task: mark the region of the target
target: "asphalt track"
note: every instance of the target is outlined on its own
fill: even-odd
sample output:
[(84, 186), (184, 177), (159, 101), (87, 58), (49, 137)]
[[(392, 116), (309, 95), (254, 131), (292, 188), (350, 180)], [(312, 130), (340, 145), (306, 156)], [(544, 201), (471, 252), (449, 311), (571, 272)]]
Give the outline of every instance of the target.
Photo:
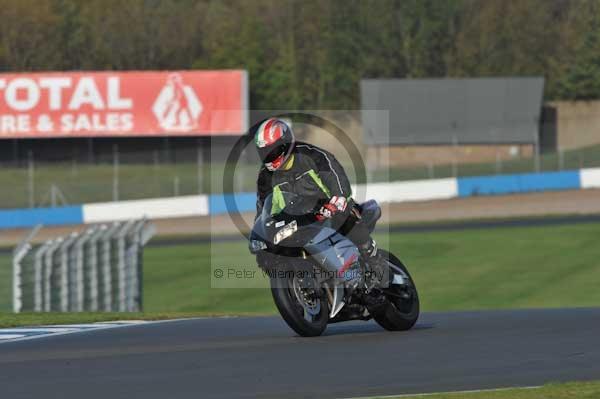
[(170, 398), (234, 398), (238, 397), (285, 398), (332, 398), (537, 385), (552, 381), (600, 379), (600, 308), (589, 309), (532, 310), (440, 313), (425, 313), (412, 331), (392, 333), (384, 331), (374, 323), (356, 322), (331, 325), (326, 336), (315, 338), (296, 337), (278, 317), (195, 319), (87, 332), (4, 344), (0, 345), (0, 387), (3, 398)]

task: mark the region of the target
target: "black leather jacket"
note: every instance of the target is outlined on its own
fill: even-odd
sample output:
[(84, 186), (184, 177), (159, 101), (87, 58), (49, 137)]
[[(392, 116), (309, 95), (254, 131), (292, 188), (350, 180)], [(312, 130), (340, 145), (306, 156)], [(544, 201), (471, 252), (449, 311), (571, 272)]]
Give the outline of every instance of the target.
[(264, 166), (260, 170), (257, 182), (257, 217), (261, 213), (265, 199), (277, 185), (283, 191), (292, 192), (304, 197), (310, 197), (320, 200), (327, 200), (333, 196), (341, 196), (347, 198), (350, 203), (351, 191), (350, 183), (345, 172), (342, 167), (332, 154), (316, 146), (298, 141), (293, 152), (294, 159), (290, 170), (281, 169), (273, 172), (268, 171)]

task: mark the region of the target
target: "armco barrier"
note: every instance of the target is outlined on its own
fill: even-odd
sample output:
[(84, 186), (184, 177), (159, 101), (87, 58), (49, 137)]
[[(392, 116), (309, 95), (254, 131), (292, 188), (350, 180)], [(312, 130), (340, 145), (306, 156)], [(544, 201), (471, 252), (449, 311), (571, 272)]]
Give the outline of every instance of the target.
[[(31, 227), (38, 224), (58, 225), (110, 222), (145, 217), (151, 219), (214, 215), (226, 213), (228, 209), (236, 209), (240, 212), (250, 212), (255, 210), (256, 194), (252, 193), (203, 195), (130, 201), (90, 204), (64, 207), (8, 210), (0, 211), (0, 229)], [(381, 202), (395, 202), (445, 199), (459, 197), (573, 189), (600, 188), (600, 168), (557, 172), (469, 177), (383, 183), (374, 183), (367, 186), (352, 187), (359, 200), (373, 198)]]
[(54, 208), (15, 209), (11, 210), (0, 210), (0, 229), (22, 228), (31, 227), (39, 224), (48, 225), (59, 225), (80, 224), (84, 223), (82, 207), (80, 204), (76, 206), (70, 206)]
[(452, 178), (438, 179), (407, 181), (392, 182), (386, 183), (373, 183), (366, 186), (353, 186), (352, 188), (356, 201), (362, 201), (373, 198), (382, 203), (413, 201), (417, 201), (454, 198), (458, 195), (457, 179)]
[(600, 188), (600, 168), (596, 168), (592, 169), (584, 169), (580, 170), (580, 183), (582, 189), (593, 188)]
[(115, 202), (87, 204), (83, 206), (83, 219), (84, 223), (98, 223), (112, 221), (119, 221), (146, 218), (150, 219), (183, 217), (194, 216), (203, 216), (209, 214), (208, 200), (206, 195), (198, 195), (194, 196), (188, 196)]
[(483, 195), (492, 195), (541, 191), (580, 189), (580, 171), (564, 171), (562, 172), (555, 172), (523, 174), (471, 177), (457, 178), (458, 188), (458, 193), (460, 197), (465, 197)]
[(209, 214), (213, 215), (227, 213), (228, 209), (232, 210), (236, 208), (240, 212), (244, 212), (255, 211), (256, 207), (256, 193), (237, 193), (235, 194), (214, 194), (209, 196), (208, 202)]

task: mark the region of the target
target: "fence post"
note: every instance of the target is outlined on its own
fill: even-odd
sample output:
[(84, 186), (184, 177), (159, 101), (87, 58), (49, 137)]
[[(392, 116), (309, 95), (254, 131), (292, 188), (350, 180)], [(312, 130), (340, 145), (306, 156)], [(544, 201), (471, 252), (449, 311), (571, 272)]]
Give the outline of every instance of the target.
[(60, 308), (61, 312), (67, 312), (70, 310), (72, 310), (70, 306), (70, 272), (69, 268), (70, 254), (69, 248), (78, 237), (78, 233), (72, 233), (63, 243), (60, 247), (61, 259), (61, 265), (60, 269), (61, 271)]
[(13, 300), (13, 313), (20, 313), (22, 306), (22, 301), (21, 278), (21, 268), (20, 259), (19, 261), (15, 255), (13, 258), (13, 284), (12, 288)]
[(13, 313), (20, 313), (22, 308), (22, 271), (21, 262), (23, 259), (32, 248), (28, 241), (19, 245), (15, 250), (13, 254), (13, 282), (12, 286), (13, 302)]
[(13, 313), (20, 313), (22, 309), (23, 304), (22, 300), (23, 296), (22, 287), (22, 267), (21, 263), (22, 261), (32, 249), (31, 241), (32, 241), (42, 227), (42, 225), (38, 224), (27, 235), (13, 250), (13, 261), (12, 265), (13, 269), (12, 293), (13, 301)]
[(51, 293), (52, 281), (51, 281), (53, 273), (54, 254), (63, 241), (63, 237), (59, 237), (50, 244), (48, 249), (45, 253), (44, 258), (45, 273), (44, 274), (44, 311), (48, 312), (52, 310), (51, 299)]
[(434, 166), (432, 162), (431, 161), (427, 163), (427, 165), (428, 175), (429, 179), (433, 179), (435, 177), (434, 170)]
[(118, 275), (118, 311), (122, 312), (126, 311), (126, 252), (125, 237), (133, 226), (134, 221), (129, 221), (124, 224), (117, 237), (118, 259), (117, 263), (118, 267), (117, 271)]
[(102, 225), (97, 228), (93, 228), (88, 230), (90, 237), (87, 243), (89, 247), (90, 278), (90, 311), (95, 312), (99, 310), (99, 305), (98, 300), (99, 292), (98, 263), (98, 242), (107, 229), (107, 225)]
[[(143, 311), (143, 255), (140, 250), (138, 254), (137, 275), (137, 279), (139, 283), (138, 290), (138, 311)], [(144, 247), (156, 233), (156, 226), (146, 221), (142, 228), (140, 232), (139, 239), (139, 243), (140, 247)]]
[(174, 185), (173, 189), (174, 193), (174, 197), (175, 197), (179, 196), (180, 190), (180, 183), (179, 176), (175, 176), (174, 178), (173, 185)]
[(496, 174), (500, 174), (502, 171), (502, 163), (500, 155), (497, 149), (496, 150)]
[(111, 239), (113, 234), (120, 229), (121, 223), (115, 222), (111, 227), (107, 229), (101, 237), (102, 241), (103, 260), (102, 263), (103, 285), (103, 298), (104, 296), (103, 307), (104, 311), (108, 312), (112, 311), (112, 270), (111, 266), (112, 262), (112, 244)]
[(36, 250), (34, 261), (34, 312), (43, 312), (43, 279), (42, 277), (44, 256), (49, 247), (50, 241), (46, 241), (41, 247)]
[(563, 150), (559, 148), (557, 152), (558, 158), (558, 170), (561, 171), (564, 169), (564, 154)]
[(198, 194), (202, 194), (203, 192), (203, 155), (202, 150), (203, 152), (201, 141), (202, 140), (198, 139), (197, 144), (197, 178), (198, 190)]
[(114, 144), (113, 147), (113, 201), (119, 201), (119, 157), (118, 144)]
[(35, 175), (35, 170), (33, 152), (30, 150), (28, 153), (28, 185), (29, 205), (30, 209), (35, 207), (35, 185), (34, 181)]

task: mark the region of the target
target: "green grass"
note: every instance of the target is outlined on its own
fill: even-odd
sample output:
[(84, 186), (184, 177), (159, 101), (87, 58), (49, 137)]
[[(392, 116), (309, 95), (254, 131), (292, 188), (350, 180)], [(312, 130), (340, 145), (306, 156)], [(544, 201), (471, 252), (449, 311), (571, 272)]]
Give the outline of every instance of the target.
[(0, 311), (4, 310), (8, 311), (8, 310), (12, 309), (12, 261), (10, 255), (6, 255), (0, 254)]
[[(69, 324), (89, 323), (109, 321), (130, 320), (162, 320), (197, 317), (215, 317), (230, 316), (225, 314), (213, 313), (189, 312), (173, 312), (163, 313), (159, 312), (143, 313), (119, 313), (115, 312), (97, 313), (91, 313), (87, 312), (81, 313), (23, 313), (19, 314), (5, 313), (0, 312), (0, 328), (5, 328), (23, 326), (46, 325)], [(254, 312), (248, 315), (256, 315)]]
[[(418, 285), (424, 310), (433, 311), (512, 308), (600, 306), (600, 249), (596, 243), (600, 233), (600, 223), (555, 226), (481, 229), (425, 233), (396, 233), (389, 236), (390, 247), (408, 266)], [(216, 266), (253, 268), (254, 261), (247, 251), (245, 242), (207, 245), (187, 245), (164, 248), (148, 248), (145, 252), (145, 304), (148, 311), (253, 312), (267, 313), (275, 311), (268, 289), (252, 288), (211, 288), (211, 261)], [(385, 243), (384, 237), (380, 236), (378, 241)], [(244, 281), (242, 285), (255, 283)]]
[[(222, 192), (224, 163), (212, 163), (210, 167), (201, 169), (200, 178), (197, 164), (193, 162), (174, 164), (122, 164), (119, 168), (118, 200), (122, 200), (197, 194), (201, 192)], [(113, 184), (114, 170), (112, 164), (108, 163), (94, 165), (65, 163), (40, 163), (34, 168), (35, 206), (49, 205), (51, 201), (50, 191), (53, 185), (59, 188), (66, 198), (67, 203), (74, 204), (108, 201), (113, 201)], [(455, 167), (450, 164), (438, 165), (430, 170), (425, 164), (408, 167), (397, 167), (373, 172), (370, 177), (371, 181), (406, 180), (449, 177), (454, 175), (461, 176), (487, 175), (499, 173), (521, 173), (534, 171), (534, 163), (532, 158), (519, 158), (502, 162), (501, 169), (493, 162), (459, 164)], [(11, 190), (4, 190), (0, 202), (0, 208), (28, 207), (29, 203), (28, 172), (27, 168), (17, 168), (6, 165), (0, 171), (0, 187), (11, 187)], [(564, 152), (562, 169), (578, 169), (584, 167), (600, 166), (600, 145)], [(254, 191), (258, 164), (239, 164), (236, 172), (235, 183), (235, 191)], [(562, 166), (557, 154), (550, 154), (540, 157), (540, 171), (558, 171)], [(349, 176), (353, 179), (352, 169), (348, 168)]]
[[(548, 384), (538, 388), (524, 388), (506, 389), (494, 391), (471, 392), (461, 393), (445, 393), (428, 395), (400, 396), (396, 398), (409, 399), (419, 399), (423, 398), (432, 399), (575, 399), (595, 399), (600, 398), (600, 382), (571, 382), (573, 383), (553, 384)], [(393, 397), (385, 396), (390, 399)]]
[[(600, 306), (600, 248), (597, 243), (600, 232), (600, 222), (555, 226), (501, 228), (421, 233), (394, 233), (389, 236), (389, 246), (408, 266), (418, 286), (424, 311), (435, 311), (544, 307), (575, 307)], [(254, 260), (247, 251), (246, 244), (242, 241), (222, 243), (146, 248), (144, 255), (144, 310), (149, 313), (140, 317), (160, 317), (166, 313), (175, 312), (175, 316), (214, 314), (268, 314), (276, 312), (265, 280), (260, 278), (235, 281), (234, 288), (213, 288), (223, 285), (223, 279), (211, 279), (213, 267), (256, 270)], [(10, 309), (10, 263), (0, 263), (0, 303), (4, 312)], [(89, 321), (89, 317), (105, 316), (84, 314), (80, 316), (72, 315), (74, 321)], [(0, 315), (0, 326), (8, 319), (14, 324), (14, 316)], [(380, 234), (377, 238), (383, 247), (387, 247), (386, 237)], [(49, 322), (53, 316), (44, 316), (43, 322)], [(28, 315), (21, 320), (29, 323)], [(124, 315), (129, 318), (139, 315)]]

